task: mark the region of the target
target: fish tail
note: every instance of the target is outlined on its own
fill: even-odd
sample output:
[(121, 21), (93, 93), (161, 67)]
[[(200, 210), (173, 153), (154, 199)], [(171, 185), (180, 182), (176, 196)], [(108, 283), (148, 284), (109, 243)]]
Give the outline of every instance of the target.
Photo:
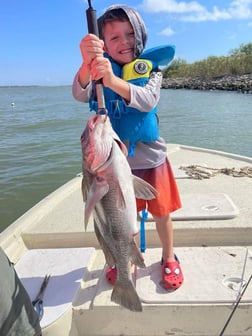
[(132, 311), (141, 312), (142, 310), (142, 305), (138, 295), (132, 281), (128, 280), (128, 281), (125, 286), (125, 283), (121, 283), (119, 279), (115, 285), (111, 295), (111, 301), (112, 301)]

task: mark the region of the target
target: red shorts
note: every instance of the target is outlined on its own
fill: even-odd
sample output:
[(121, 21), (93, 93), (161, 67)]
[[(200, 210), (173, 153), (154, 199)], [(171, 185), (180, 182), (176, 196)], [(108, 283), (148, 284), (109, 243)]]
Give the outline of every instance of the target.
[(136, 199), (137, 203), (137, 212), (146, 209), (153, 215), (159, 217), (163, 217), (180, 208), (181, 208), (181, 202), (177, 186), (170, 164), (166, 158), (166, 161), (161, 165), (157, 167), (149, 169), (138, 169), (132, 171), (133, 175), (137, 176), (141, 178), (151, 184), (158, 192), (158, 196), (154, 199), (150, 200)]

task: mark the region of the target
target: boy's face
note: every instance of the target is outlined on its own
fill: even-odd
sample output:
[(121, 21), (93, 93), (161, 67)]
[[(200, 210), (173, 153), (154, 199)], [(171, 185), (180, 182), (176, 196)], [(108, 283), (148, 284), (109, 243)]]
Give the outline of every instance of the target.
[(128, 21), (113, 21), (105, 23), (103, 30), (104, 42), (105, 46), (104, 49), (116, 62), (122, 65), (131, 62), (134, 58), (134, 48), (135, 42), (134, 31), (131, 25)]

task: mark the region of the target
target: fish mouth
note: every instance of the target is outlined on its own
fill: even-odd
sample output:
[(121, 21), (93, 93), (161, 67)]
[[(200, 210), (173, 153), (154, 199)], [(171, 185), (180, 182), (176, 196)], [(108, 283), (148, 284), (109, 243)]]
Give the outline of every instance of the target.
[(89, 128), (92, 130), (94, 130), (94, 129), (99, 122), (104, 123), (106, 123), (107, 118), (107, 114), (103, 114), (97, 113), (99, 114), (96, 114), (92, 120), (92, 123), (89, 124)]
[[(93, 117), (89, 119), (88, 124), (81, 137), (81, 141), (83, 154), (83, 161), (85, 168), (94, 176), (96, 172), (104, 170), (107, 166), (107, 161), (111, 162), (111, 157), (112, 153), (111, 150), (112, 144), (108, 141), (101, 141), (96, 139), (97, 135), (94, 134), (98, 133), (98, 138), (104, 136), (104, 132), (103, 128), (108, 120), (108, 115), (98, 114), (93, 116)], [(98, 127), (101, 125), (102, 129)], [(98, 129), (96, 133), (96, 128)], [(106, 136), (106, 130), (105, 133)]]

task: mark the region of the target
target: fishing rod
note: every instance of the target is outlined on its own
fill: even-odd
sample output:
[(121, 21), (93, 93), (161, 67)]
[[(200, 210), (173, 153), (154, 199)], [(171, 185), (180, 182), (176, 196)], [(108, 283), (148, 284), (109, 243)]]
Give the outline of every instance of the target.
[(249, 284), (252, 278), (252, 274), (251, 274), (249, 279), (247, 283), (242, 292), (241, 292), (239, 297), (232, 311), (223, 328), (220, 334), (218, 335), (221, 336), (224, 334), (224, 333), (231, 319), (239, 304)]
[[(96, 10), (92, 7), (91, 0), (88, 0), (88, 3), (89, 7), (86, 11), (86, 15), (88, 27), (88, 32), (95, 35), (99, 37), (99, 33), (96, 15)], [(105, 105), (104, 95), (103, 88), (102, 79), (98, 80), (95, 84), (96, 86), (96, 91), (98, 106), (98, 113), (104, 114), (104, 112), (107, 116), (107, 111)], [(140, 238), (141, 252), (145, 252), (146, 247), (145, 238), (145, 220), (147, 219), (148, 213), (146, 210), (143, 210), (142, 215), (142, 217), (140, 229)]]
[[(91, 0), (88, 0), (88, 3), (89, 7), (86, 11), (86, 15), (88, 28), (88, 32), (95, 35), (99, 37), (99, 33), (96, 15), (96, 10), (92, 7)], [(98, 113), (107, 115), (107, 111), (105, 106), (104, 93), (103, 88), (102, 79), (99, 79), (99, 80), (95, 82), (97, 99), (98, 105)]]

